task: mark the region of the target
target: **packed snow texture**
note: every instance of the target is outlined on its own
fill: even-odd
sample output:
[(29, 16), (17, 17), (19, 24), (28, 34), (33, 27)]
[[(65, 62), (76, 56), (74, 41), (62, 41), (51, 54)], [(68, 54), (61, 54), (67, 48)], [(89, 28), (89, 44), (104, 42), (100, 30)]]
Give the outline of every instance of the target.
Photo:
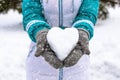
[(67, 57), (76, 45), (78, 41), (79, 37), (79, 35), (77, 34), (79, 34), (77, 29), (75, 28), (68, 28), (64, 29), (64, 30), (58, 27), (54, 27), (50, 30), (49, 31), (47, 35), (47, 40), (50, 45), (51, 49), (55, 52), (56, 56), (62, 61)]
[[(91, 53), (90, 58), (91, 62), (90, 69), (90, 80), (120, 80), (120, 39), (120, 35), (119, 37), (120, 31), (120, 8), (117, 8), (113, 9), (109, 9), (110, 13), (110, 18), (104, 21), (98, 21), (97, 25), (96, 25), (93, 39), (90, 42), (90, 47)], [(25, 61), (28, 53), (30, 40), (26, 32), (23, 31), (21, 27), (22, 16), (16, 12), (10, 11), (9, 13), (5, 15), (1, 14), (0, 17), (0, 80), (26, 80), (25, 77), (26, 77), (25, 70)]]

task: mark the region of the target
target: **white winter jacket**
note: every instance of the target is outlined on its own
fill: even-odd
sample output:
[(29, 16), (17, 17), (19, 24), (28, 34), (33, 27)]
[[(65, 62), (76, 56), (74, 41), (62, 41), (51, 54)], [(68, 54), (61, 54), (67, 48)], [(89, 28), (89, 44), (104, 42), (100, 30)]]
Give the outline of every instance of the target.
[(74, 19), (76, 16), (80, 6), (81, 6), (82, 0), (40, 0), (42, 4), (44, 9), (45, 17), (50, 25), (51, 26), (59, 26), (60, 23), (60, 26), (63, 22), (63, 26), (67, 27), (71, 27)]

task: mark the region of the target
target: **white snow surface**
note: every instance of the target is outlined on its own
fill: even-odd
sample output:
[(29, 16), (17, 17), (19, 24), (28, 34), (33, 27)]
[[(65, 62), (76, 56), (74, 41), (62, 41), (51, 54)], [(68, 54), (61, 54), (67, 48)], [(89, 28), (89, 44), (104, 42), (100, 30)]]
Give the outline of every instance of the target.
[(51, 49), (55, 52), (57, 57), (62, 61), (66, 58), (76, 45), (78, 41), (79, 37), (79, 34), (77, 29), (75, 28), (68, 28), (64, 29), (64, 30), (58, 27), (54, 27), (50, 30), (49, 31), (47, 35), (47, 40), (50, 45)]
[[(93, 39), (90, 42), (90, 47), (91, 53), (90, 58), (91, 62), (90, 69), (90, 80), (120, 80), (120, 39), (120, 35), (119, 37), (120, 31), (120, 8), (116, 7), (118, 8), (113, 9), (109, 8), (110, 14), (110, 18), (104, 21), (98, 21), (97, 25), (96, 25)], [(1, 14), (0, 17), (0, 80), (26, 80), (25, 67), (25, 61), (28, 53), (30, 40), (26, 32), (25, 32), (21, 29), (21, 25), (18, 23), (21, 23), (22, 19), (22, 16), (16, 12), (12, 11), (9, 12), (9, 13), (5, 15)]]
[(0, 26), (8, 26), (12, 24), (16, 24), (22, 22), (22, 18), (21, 20), (22, 17), (23, 16), (15, 11), (11, 10), (7, 13), (9, 14), (2, 15), (4, 14), (0, 14)]

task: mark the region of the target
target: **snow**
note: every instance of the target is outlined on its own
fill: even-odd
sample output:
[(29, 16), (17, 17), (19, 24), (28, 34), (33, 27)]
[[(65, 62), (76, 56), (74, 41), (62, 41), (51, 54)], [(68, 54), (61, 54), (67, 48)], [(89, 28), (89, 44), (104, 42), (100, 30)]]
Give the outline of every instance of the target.
[(120, 14), (119, 16), (120, 12), (120, 8), (115, 8), (117, 9), (109, 9), (110, 13), (110, 18), (105, 21), (98, 21), (98, 23), (95, 29), (95, 33), (94, 38), (90, 41), (91, 57), (91, 80), (120, 80), (120, 61), (119, 63), (120, 59), (120, 35), (119, 37), (120, 31)]
[(17, 13), (16, 11), (11, 10), (7, 13), (9, 14), (2, 15), (4, 14), (0, 14), (0, 26), (7, 26), (12, 24), (16, 24), (22, 22), (22, 18), (21, 20), (22, 15)]
[(78, 41), (79, 37), (79, 35), (77, 34), (79, 34), (77, 29), (75, 28), (68, 28), (64, 29), (64, 30), (57, 27), (54, 27), (50, 30), (49, 31), (47, 35), (47, 40), (50, 45), (52, 50), (56, 53), (57, 57), (62, 61), (66, 58), (76, 45)]
[(12, 11), (9, 12), (9, 13), (5, 15), (1, 14), (0, 17), (0, 80), (16, 80), (14, 79), (21, 80), (25, 80), (25, 75), (26, 77), (25, 70), (25, 61), (28, 51), (30, 41), (26, 33), (22, 30), (21, 26), (22, 16), (16, 12)]
[[(110, 18), (104, 21), (98, 21), (98, 22), (95, 28), (95, 33), (93, 38), (90, 42), (90, 47), (91, 53), (90, 58), (91, 62), (90, 69), (90, 76), (91, 74), (90, 80), (120, 80), (120, 39), (120, 35), (119, 37), (120, 31), (120, 26), (119, 28), (120, 22), (120, 8), (117, 8), (113, 9), (109, 9), (110, 13)], [(21, 26), (22, 16), (16, 12), (10, 11), (9, 14), (3, 15), (2, 13), (0, 16), (0, 53), (0, 80), (16, 80), (14, 79), (21, 80), (25, 80), (25, 75), (26, 77), (25, 70), (25, 62), (28, 52), (29, 45), (30, 41), (27, 34), (22, 30)]]

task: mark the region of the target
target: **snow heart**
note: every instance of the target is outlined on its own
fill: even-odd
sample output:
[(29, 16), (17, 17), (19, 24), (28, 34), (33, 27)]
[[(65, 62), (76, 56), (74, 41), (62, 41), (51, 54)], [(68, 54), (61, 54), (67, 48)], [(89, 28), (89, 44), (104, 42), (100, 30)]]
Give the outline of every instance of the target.
[(64, 30), (58, 27), (55, 27), (50, 30), (49, 31), (47, 35), (47, 40), (51, 48), (55, 53), (58, 58), (62, 61), (67, 57), (72, 50), (76, 45), (78, 41), (79, 37), (78, 30), (74, 28), (68, 28), (64, 29)]

